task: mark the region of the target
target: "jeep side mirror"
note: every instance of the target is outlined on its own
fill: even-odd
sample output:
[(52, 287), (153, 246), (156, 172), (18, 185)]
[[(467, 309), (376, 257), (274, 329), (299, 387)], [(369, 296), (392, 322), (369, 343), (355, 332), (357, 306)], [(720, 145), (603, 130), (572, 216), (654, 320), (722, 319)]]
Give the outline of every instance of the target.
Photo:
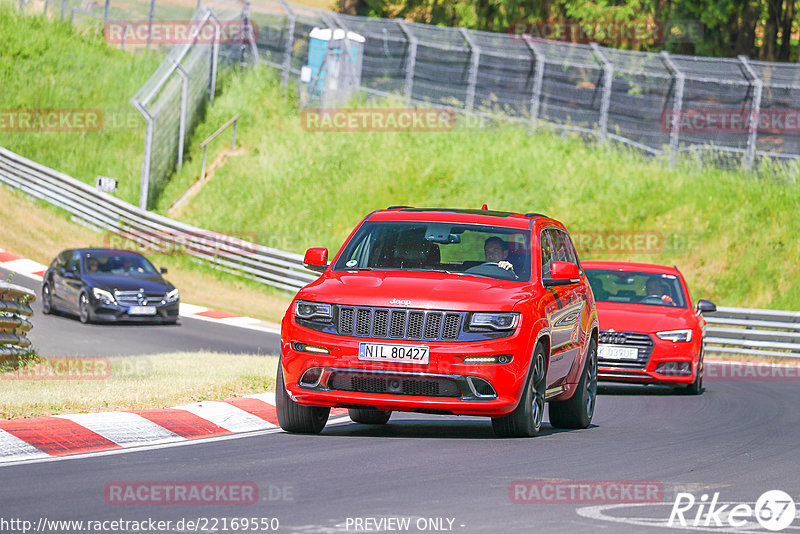
[(696, 305), (697, 312), (702, 313), (711, 313), (716, 312), (717, 309), (715, 304), (708, 300), (703, 299), (699, 299)]
[(580, 272), (578, 267), (575, 263), (560, 261), (554, 261), (551, 265), (551, 277), (543, 279), (543, 285), (546, 287), (561, 285), (567, 285), (577, 283), (580, 278)]
[(313, 247), (306, 251), (303, 263), (305, 268), (318, 272), (324, 272), (327, 266), (327, 256), (328, 252), (327, 248), (321, 247)]

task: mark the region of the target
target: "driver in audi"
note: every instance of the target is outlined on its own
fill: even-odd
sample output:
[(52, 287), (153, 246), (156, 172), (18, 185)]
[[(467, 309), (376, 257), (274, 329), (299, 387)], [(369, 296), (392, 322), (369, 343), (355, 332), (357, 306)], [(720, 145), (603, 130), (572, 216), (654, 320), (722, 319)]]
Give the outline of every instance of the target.
[(673, 300), (669, 294), (669, 291), (667, 287), (662, 281), (657, 278), (649, 278), (645, 285), (645, 292), (647, 296), (652, 296), (660, 298), (663, 301), (668, 304), (672, 304)]
[(509, 253), (509, 246), (504, 240), (496, 236), (492, 236), (485, 240), (484, 247), (486, 262), (495, 263), (501, 268), (505, 270), (513, 270), (513, 265), (507, 260)]

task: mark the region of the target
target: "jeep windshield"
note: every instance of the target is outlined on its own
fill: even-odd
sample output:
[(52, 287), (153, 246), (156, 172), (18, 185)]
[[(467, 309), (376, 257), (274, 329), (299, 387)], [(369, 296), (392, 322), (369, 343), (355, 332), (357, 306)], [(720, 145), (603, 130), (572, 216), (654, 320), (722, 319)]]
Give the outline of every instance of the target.
[(347, 245), (334, 266), (334, 271), (382, 270), (446, 272), (452, 274), (477, 276), (525, 282), (530, 280), (531, 266), (530, 231), (494, 226), (452, 223), (408, 221), (374, 222), (368, 221), (362, 225)]

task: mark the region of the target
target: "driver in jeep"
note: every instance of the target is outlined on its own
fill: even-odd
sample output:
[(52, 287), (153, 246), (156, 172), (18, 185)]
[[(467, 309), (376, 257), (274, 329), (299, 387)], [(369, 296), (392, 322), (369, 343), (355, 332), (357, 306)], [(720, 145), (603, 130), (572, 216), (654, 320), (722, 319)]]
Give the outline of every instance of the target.
[(507, 260), (509, 253), (509, 245), (503, 240), (495, 235), (485, 240), (484, 247), (486, 262), (495, 263), (501, 268), (505, 270), (513, 270), (513, 265)]

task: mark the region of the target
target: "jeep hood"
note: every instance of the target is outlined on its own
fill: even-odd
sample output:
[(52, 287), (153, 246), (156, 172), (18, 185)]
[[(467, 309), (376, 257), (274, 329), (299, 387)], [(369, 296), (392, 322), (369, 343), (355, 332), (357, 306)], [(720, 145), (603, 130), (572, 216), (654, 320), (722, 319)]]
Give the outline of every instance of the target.
[(413, 271), (361, 271), (357, 272), (329, 272), (299, 292), (296, 298), (333, 304), (466, 311), (511, 311), (515, 303), (528, 296), (524, 290), (529, 284), (469, 275)]

